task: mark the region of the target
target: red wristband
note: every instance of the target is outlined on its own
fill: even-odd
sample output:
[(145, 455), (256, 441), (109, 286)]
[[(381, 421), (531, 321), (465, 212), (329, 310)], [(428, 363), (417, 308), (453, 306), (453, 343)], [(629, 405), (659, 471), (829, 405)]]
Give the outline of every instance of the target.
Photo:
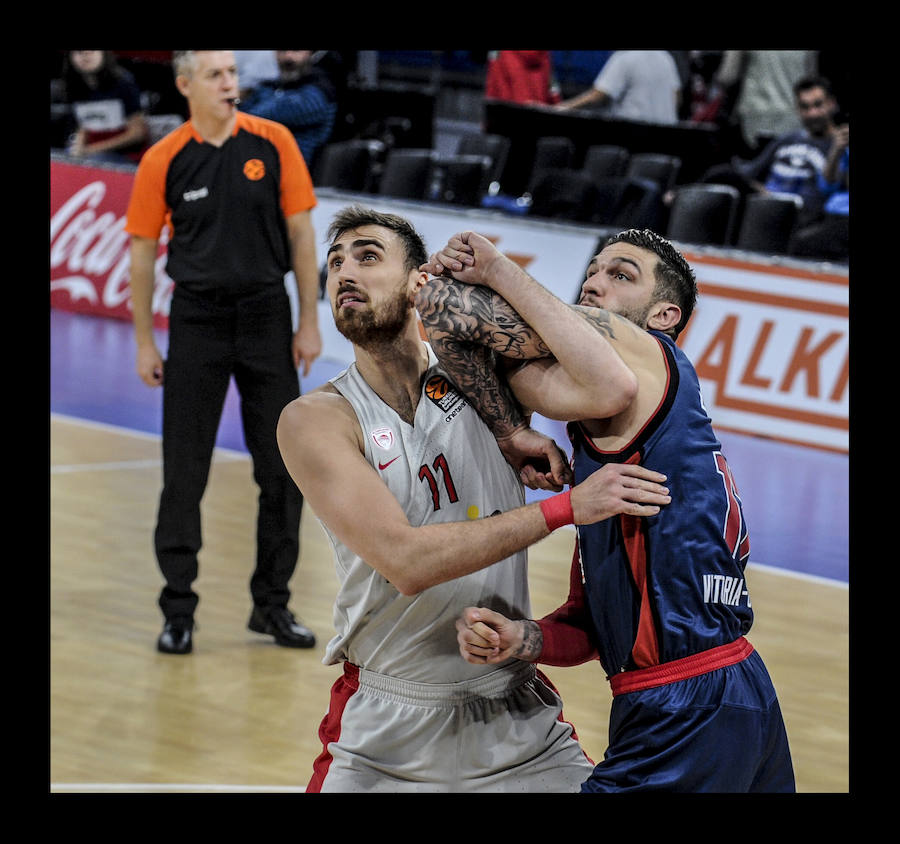
[(571, 489), (546, 499), (541, 500), (540, 507), (549, 531), (552, 532), (559, 527), (570, 524), (574, 524), (574, 515), (570, 501)]

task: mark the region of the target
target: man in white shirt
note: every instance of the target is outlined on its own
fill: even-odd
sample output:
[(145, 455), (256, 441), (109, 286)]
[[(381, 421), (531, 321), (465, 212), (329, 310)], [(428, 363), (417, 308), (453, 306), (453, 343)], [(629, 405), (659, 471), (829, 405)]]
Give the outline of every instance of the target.
[(594, 81), (591, 88), (575, 97), (564, 101), (555, 107), (561, 111), (601, 105), (604, 115), (621, 119), (642, 121), (660, 124), (673, 124), (677, 122), (681, 93), (681, 81), (675, 61), (667, 50), (623, 50), (612, 54)]

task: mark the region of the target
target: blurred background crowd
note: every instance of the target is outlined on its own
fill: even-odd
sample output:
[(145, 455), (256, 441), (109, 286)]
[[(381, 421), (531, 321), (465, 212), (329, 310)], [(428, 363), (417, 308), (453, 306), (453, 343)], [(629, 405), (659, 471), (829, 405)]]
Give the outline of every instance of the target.
[[(678, 242), (846, 264), (849, 254), (849, 117), (851, 105), (847, 59), (836, 51), (240, 51), (235, 51), (241, 83), (241, 109), (285, 124), (294, 133), (317, 187), (485, 209), (579, 225), (653, 228)], [(186, 103), (175, 88), (170, 51), (51, 51), (50, 146), (53, 154), (106, 166), (134, 168), (146, 149), (187, 118)]]

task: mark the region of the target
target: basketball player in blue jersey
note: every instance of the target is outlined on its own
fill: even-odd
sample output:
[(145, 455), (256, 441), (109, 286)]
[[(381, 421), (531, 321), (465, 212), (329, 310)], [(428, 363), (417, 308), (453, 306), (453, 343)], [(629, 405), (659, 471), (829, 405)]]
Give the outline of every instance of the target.
[[(568, 423), (576, 483), (604, 466), (638, 463), (666, 475), (673, 500), (656, 515), (637, 520), (626, 515), (578, 527), (568, 602), (539, 622), (472, 606), (457, 621), (459, 648), (466, 661), (480, 665), (511, 658), (564, 666), (599, 658), (613, 692), (607, 753), (581, 787), (582, 792), (794, 792), (795, 784), (787, 737), (776, 693), (761, 657), (745, 637), (754, 619), (744, 573), (750, 542), (738, 490), (703, 404), (696, 370), (674, 341), (691, 316), (697, 293), (693, 271), (673, 245), (651, 231), (629, 230), (609, 239), (590, 263), (577, 306), (566, 305), (474, 231), (458, 234), (422, 267), (436, 277), (418, 293), (417, 304), (429, 340), (443, 368), (488, 422), (504, 452), (526, 426), (528, 410)], [(629, 382), (571, 328), (573, 319), (589, 323), (632, 375)], [(564, 492), (544, 502), (550, 518), (569, 509)], [(601, 412), (585, 416), (583, 391), (595, 391)], [(499, 364), (486, 367), (491, 354)]]
[[(335, 635), (326, 648), (324, 663), (344, 666), (332, 689), (330, 707), (318, 730), (323, 750), (315, 761), (307, 792), (576, 792), (593, 768), (565, 720), (557, 691), (532, 664), (511, 658), (486, 665), (460, 660), (454, 623), (465, 607), (475, 605), (526, 618), (530, 613), (526, 548), (566, 521), (535, 503), (525, 505), (522, 486), (489, 430), (437, 364), (437, 358), (421, 336), (414, 295), (429, 277), (417, 268), (428, 258), (420, 237), (404, 218), (354, 206), (339, 213), (329, 228), (326, 289), (337, 327), (354, 345), (354, 363), (328, 383), (290, 403), (282, 413), (276, 433), (285, 464), (332, 543), (339, 586), (334, 609)], [(606, 467), (572, 488), (568, 523), (585, 524), (624, 512), (647, 517), (669, 502), (660, 474), (629, 465)], [(565, 468), (565, 460), (550, 437), (526, 432), (516, 437), (517, 448)], [(598, 336), (580, 319), (587, 341)]]

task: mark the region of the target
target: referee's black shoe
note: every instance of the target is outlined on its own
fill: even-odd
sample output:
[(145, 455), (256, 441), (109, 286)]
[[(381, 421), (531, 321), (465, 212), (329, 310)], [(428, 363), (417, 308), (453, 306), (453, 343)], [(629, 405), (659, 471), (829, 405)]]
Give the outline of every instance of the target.
[(192, 639), (193, 621), (180, 619), (166, 620), (163, 630), (158, 639), (157, 644), (158, 651), (170, 654), (189, 654), (192, 650)]
[(316, 643), (316, 638), (312, 631), (297, 621), (292, 612), (285, 607), (265, 607), (255, 606), (248, 623), (248, 629), (255, 632), (274, 636), (276, 644), (287, 647), (306, 648), (313, 648)]

